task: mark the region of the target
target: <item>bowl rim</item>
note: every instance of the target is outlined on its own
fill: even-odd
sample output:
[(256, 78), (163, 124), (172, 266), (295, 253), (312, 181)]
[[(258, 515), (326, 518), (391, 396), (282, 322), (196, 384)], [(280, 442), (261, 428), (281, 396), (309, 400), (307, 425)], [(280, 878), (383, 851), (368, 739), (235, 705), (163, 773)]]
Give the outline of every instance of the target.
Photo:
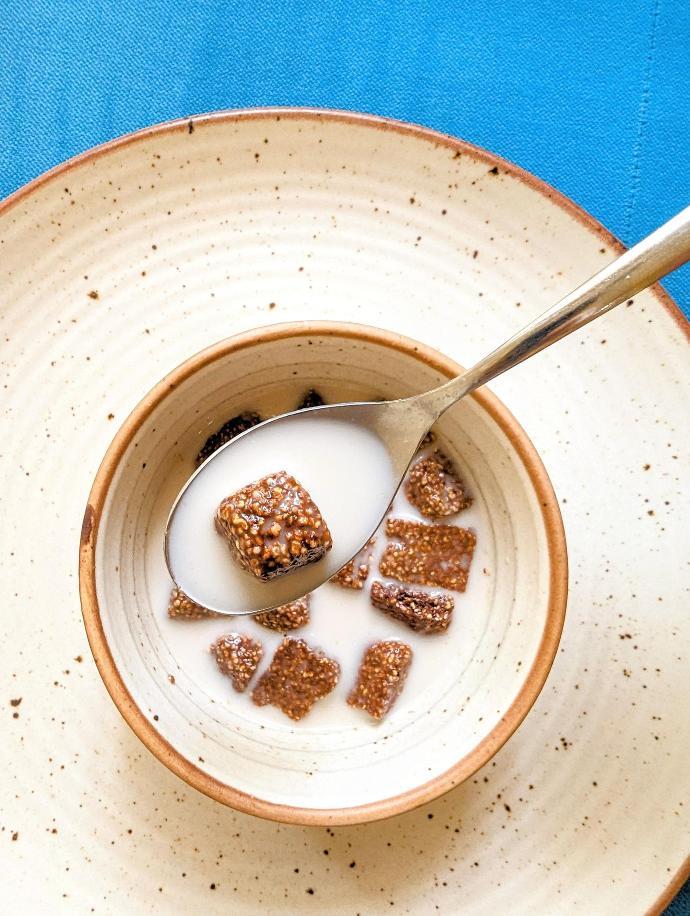
[(546, 550), (549, 561), (549, 589), (546, 618), (536, 655), (516, 696), (497, 724), (475, 747), (444, 772), (407, 791), (358, 806), (329, 808), (299, 807), (268, 801), (228, 785), (200, 769), (164, 738), (139, 708), (113, 658), (102, 622), (96, 586), (96, 548), (100, 523), (110, 486), (124, 453), (146, 419), (171, 391), (201, 369), (226, 356), (267, 342), (302, 337), (337, 337), (362, 340), (402, 352), (451, 378), (463, 370), (455, 361), (426, 345), (391, 331), (360, 324), (329, 321), (301, 321), (264, 326), (235, 335), (210, 346), (185, 360), (153, 387), (136, 406), (115, 435), (96, 474), (85, 509), (80, 541), (79, 582), (82, 613), (91, 651), (106, 688), (122, 716), (146, 747), (177, 776), (209, 797), (242, 812), (285, 823), (322, 826), (355, 824), (382, 819), (411, 810), (441, 795), (465, 781), (486, 764), (521, 724), (541, 691), (553, 663), (564, 624), (567, 599), (568, 569), (565, 534), (558, 502), (546, 470), (533, 444), (517, 421), (497, 397), (484, 389), (470, 395), (501, 429), (518, 453), (540, 504), (547, 542)]

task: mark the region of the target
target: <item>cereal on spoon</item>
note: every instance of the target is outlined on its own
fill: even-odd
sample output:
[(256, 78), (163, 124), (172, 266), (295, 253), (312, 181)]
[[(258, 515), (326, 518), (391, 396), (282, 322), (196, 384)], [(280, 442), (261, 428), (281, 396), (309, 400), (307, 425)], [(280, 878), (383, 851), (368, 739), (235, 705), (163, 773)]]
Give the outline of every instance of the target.
[(292, 476), (281, 470), (246, 486), (224, 499), (216, 511), (216, 528), (227, 540), (232, 553), (241, 566), (259, 579), (268, 580), (318, 560), (333, 546), (329, 529), (318, 508), (302, 485)]

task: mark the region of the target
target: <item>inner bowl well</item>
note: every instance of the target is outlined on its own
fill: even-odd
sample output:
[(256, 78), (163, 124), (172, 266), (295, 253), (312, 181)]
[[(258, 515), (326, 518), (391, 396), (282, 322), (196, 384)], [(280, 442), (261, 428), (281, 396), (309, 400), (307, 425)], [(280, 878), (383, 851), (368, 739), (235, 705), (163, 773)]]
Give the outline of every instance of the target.
[(291, 410), (307, 387), (318, 386), (329, 402), (407, 396), (430, 388), (461, 371), (457, 363), (416, 342), (375, 328), (337, 323), (314, 322), (274, 326), (231, 338), (187, 360), (145, 397), (116, 436), (96, 476), (85, 515), (80, 562), (82, 605), (89, 640), (104, 681), (125, 719), (154, 754), (187, 782), (221, 802), (252, 814), (295, 823), (325, 824), (362, 822), (400, 813), (433, 798), (469, 777), (496, 752), (520, 723), (540, 691), (554, 657), (563, 624), (567, 583), (565, 540), (557, 503), (545, 470), (523, 430), (494, 396), (480, 391), (447, 411), (436, 427), (476, 497), (478, 542), (469, 591), (457, 601), (447, 664), (439, 664), (436, 678), (423, 691), (409, 696), (378, 726), (355, 717), (333, 724), (316, 712), (297, 725), (237, 708), (209, 690), (161, 628), (170, 587), (162, 551), (163, 530), (172, 502), (193, 468), (193, 457), (210, 432), (239, 411), (253, 409), (273, 414)]

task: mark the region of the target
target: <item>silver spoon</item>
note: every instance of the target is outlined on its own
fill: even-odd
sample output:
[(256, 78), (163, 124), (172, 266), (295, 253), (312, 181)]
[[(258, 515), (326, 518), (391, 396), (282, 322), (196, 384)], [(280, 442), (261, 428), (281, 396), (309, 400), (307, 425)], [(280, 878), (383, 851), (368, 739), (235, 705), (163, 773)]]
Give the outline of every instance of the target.
[[(182, 489), (172, 509), (165, 532), (165, 559), (174, 582), (192, 599), (211, 610), (230, 615), (253, 613), (296, 600), (328, 580), (347, 562), (354, 557), (379, 526), (421, 442), (432, 425), (449, 408), (468, 393), (625, 301), (690, 259), (690, 206), (593, 276), (462, 375), (427, 393), (392, 401), (338, 404), (307, 409), (267, 420), (230, 441), (207, 459)], [(242, 486), (280, 468), (262, 463), (284, 443), (298, 440), (306, 444), (293, 452), (294, 465), (306, 468), (303, 475), (286, 466), (314, 496), (310, 481), (319, 480), (320, 496), (315, 499), (333, 533), (333, 547), (321, 560), (265, 583), (253, 577), (229, 557), (227, 545), (211, 528), (214, 511), (221, 499)], [(363, 482), (374, 478), (374, 458), (378, 463), (379, 485), (362, 494)], [(333, 528), (333, 515), (346, 514), (354, 507), (358, 507), (339, 528)], [(208, 559), (213, 552), (217, 556), (210, 575)], [(344, 429), (347, 433), (344, 447), (338, 436)], [(333, 443), (337, 441), (339, 462), (335, 460)], [(234, 474), (237, 486), (229, 486)]]

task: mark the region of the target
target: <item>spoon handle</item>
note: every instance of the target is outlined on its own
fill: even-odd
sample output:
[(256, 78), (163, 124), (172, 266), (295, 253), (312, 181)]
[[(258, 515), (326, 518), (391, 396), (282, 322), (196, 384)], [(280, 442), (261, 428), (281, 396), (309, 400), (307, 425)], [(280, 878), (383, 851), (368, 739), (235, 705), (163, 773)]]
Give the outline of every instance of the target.
[(624, 253), (566, 296), (459, 377), (421, 397), (425, 408), (437, 416), (466, 394), (588, 323), (652, 284), (690, 259), (690, 205)]

